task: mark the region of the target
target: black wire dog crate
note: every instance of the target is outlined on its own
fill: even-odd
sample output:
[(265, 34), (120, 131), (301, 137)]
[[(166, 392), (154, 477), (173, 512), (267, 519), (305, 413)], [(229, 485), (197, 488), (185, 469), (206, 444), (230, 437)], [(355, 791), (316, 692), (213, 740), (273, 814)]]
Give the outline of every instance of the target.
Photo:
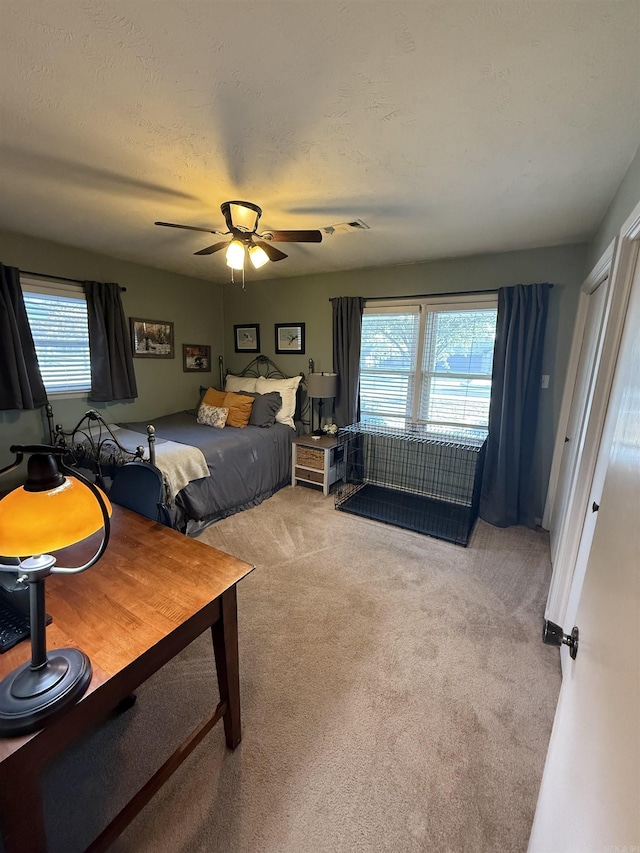
[(339, 484), (335, 496), (336, 509), (422, 533), (464, 546), (468, 543), (478, 511), (486, 438), (481, 434), (463, 430), (441, 433), (413, 424), (400, 428), (358, 423), (340, 430), (338, 436), (339, 447), (343, 449)]

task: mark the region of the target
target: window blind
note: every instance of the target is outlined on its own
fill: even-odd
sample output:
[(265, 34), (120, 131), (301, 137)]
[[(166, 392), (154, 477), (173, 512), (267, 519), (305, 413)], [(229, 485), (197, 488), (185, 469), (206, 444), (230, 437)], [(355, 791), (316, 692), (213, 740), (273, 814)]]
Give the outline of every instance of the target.
[(492, 366), (497, 312), (495, 308), (480, 310), (444, 310), (430, 311), (427, 317), (420, 398), (420, 420), (433, 424), (486, 428), (488, 424)]
[(373, 305), (365, 308), (362, 327), (360, 390), (361, 420), (402, 427), (407, 421), (425, 423), (438, 430), (467, 428), (487, 431), (494, 342), (498, 300), (489, 296), (471, 301), (468, 297), (425, 300), (416, 305), (408, 304)]
[(47, 394), (89, 391), (91, 380), (86, 299), (80, 287), (42, 282), (23, 282), (23, 295), (41, 373)]
[(403, 421), (411, 416), (417, 351), (420, 322), (420, 306), (410, 306), (402, 309), (381, 309), (374, 313), (364, 312), (362, 324), (360, 388), (361, 416), (365, 421), (380, 416), (387, 422), (398, 419)]

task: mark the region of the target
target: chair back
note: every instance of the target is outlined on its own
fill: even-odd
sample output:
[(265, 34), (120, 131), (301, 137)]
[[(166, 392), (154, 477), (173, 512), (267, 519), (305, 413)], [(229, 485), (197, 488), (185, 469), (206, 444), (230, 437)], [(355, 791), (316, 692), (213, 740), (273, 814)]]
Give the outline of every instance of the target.
[(111, 501), (166, 526), (172, 526), (169, 511), (164, 501), (164, 486), (162, 474), (156, 466), (147, 462), (133, 461), (125, 464), (118, 469), (109, 492), (109, 497)]

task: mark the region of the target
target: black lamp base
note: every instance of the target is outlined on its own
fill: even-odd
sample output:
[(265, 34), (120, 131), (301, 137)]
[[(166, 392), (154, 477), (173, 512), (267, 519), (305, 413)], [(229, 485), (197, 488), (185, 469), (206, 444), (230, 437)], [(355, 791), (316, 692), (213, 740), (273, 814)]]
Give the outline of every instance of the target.
[(78, 649), (67, 648), (53, 650), (47, 656), (47, 664), (33, 671), (29, 662), (11, 672), (0, 684), (0, 736), (13, 736), (26, 734), (41, 728), (49, 717), (78, 700), (85, 692), (91, 680), (92, 670), (89, 658)]

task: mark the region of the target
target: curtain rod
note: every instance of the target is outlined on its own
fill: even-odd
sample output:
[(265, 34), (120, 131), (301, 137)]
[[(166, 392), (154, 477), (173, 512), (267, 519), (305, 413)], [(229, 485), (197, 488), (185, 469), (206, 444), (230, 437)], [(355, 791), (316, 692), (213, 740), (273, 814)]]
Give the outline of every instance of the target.
[[(23, 270), (19, 270), (20, 273), (27, 275), (38, 276), (44, 278), (53, 279), (70, 282), (72, 283), (83, 284), (83, 281), (78, 279), (48, 274), (44, 274), (36, 272)], [(126, 292), (127, 288), (120, 285), (120, 291)]]
[[(365, 297), (366, 301), (371, 301), (395, 299), (416, 299), (434, 297), (462, 296), (498, 293), (499, 287), (492, 289), (487, 289), (430, 293), (428, 294), (413, 294), (401, 296), (391, 296)], [(551, 290), (554, 284), (549, 284)]]

